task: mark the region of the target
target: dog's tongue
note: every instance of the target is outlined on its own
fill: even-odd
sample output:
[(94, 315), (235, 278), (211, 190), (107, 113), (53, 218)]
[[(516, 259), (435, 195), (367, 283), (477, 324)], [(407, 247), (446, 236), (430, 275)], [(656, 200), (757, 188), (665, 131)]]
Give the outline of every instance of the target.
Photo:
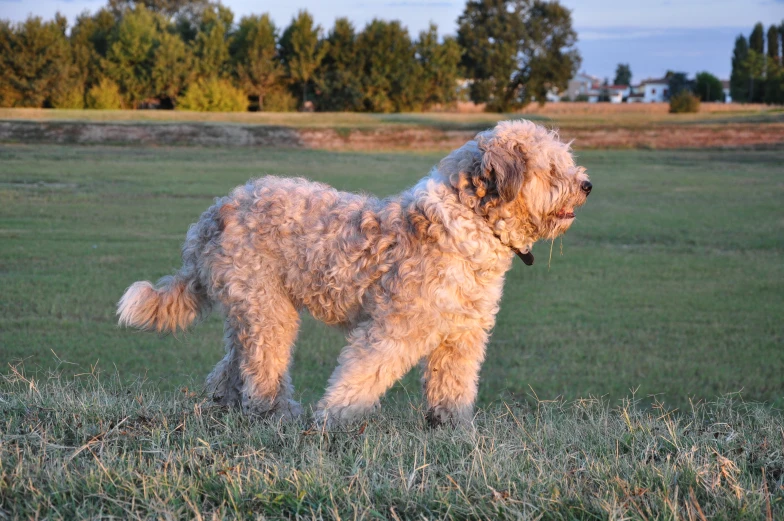
[(533, 265), (534, 261), (534, 257), (532, 253), (529, 251), (524, 253), (520, 251), (515, 249), (514, 251), (518, 256), (524, 263), (525, 264), (529, 266)]

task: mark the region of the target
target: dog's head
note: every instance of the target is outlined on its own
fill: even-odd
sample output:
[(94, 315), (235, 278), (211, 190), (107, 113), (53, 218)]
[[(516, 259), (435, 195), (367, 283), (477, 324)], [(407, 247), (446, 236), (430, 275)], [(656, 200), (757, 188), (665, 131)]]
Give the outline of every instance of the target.
[(574, 221), (576, 209), (584, 204), (592, 187), (584, 168), (575, 165), (569, 145), (560, 141), (557, 134), (526, 120), (501, 122), (491, 130), (479, 133), (476, 138), (442, 160), (437, 169), (456, 190), (461, 201), (486, 219), (499, 239), (519, 254), (528, 252), (535, 240), (555, 238), (566, 231)]

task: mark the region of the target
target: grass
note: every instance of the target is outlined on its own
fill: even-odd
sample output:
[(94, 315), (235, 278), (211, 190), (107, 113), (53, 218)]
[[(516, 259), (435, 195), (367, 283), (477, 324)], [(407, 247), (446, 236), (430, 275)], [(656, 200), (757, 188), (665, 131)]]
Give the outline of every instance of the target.
[[(229, 123), (251, 125), (268, 125), (295, 128), (326, 128), (367, 130), (388, 127), (425, 127), (446, 130), (480, 130), (493, 126), (498, 120), (519, 118), (522, 114), (470, 113), (414, 113), (380, 114), (342, 112), (338, 113), (205, 113), (181, 111), (136, 110), (101, 111), (93, 110), (13, 109), (0, 107), (0, 121), (25, 120), (53, 121), (170, 123), (179, 122)], [(599, 126), (642, 128), (660, 124), (784, 123), (784, 113), (781, 108), (762, 105), (722, 104), (703, 104), (701, 113), (672, 115), (668, 113), (668, 103), (623, 105), (578, 103), (549, 104), (544, 107), (530, 106), (525, 114), (525, 118), (569, 128), (581, 128)]]
[[(531, 391), (542, 399), (602, 396), (615, 401), (635, 389), (643, 401), (654, 395), (669, 406), (686, 407), (690, 399), (709, 399), (740, 390), (746, 399), (784, 406), (784, 325), (784, 221), (781, 216), (783, 151), (593, 151), (580, 153), (579, 161), (588, 167), (596, 189), (563, 242), (556, 241), (548, 269), (549, 243), (536, 246), (536, 264), (529, 268), (517, 262), (507, 278), (504, 299), (482, 373), (479, 402), (487, 404), (499, 399), (530, 400)], [(28, 371), (45, 370), (62, 360), (79, 365), (73, 371), (104, 370), (130, 380), (141, 375), (162, 389), (174, 389), (188, 382), (201, 381), (221, 355), (221, 321), (214, 316), (185, 335), (164, 337), (116, 328), (115, 304), (126, 287), (135, 280), (155, 280), (179, 267), (179, 248), (188, 225), (217, 197), (250, 177), (263, 174), (306, 175), (342, 188), (387, 195), (413, 183), (437, 161), (441, 154), (384, 153), (380, 154), (232, 149), (75, 147), (0, 145), (0, 285), (0, 344), (4, 361), (24, 360)], [(341, 334), (305, 319), (295, 351), (294, 381), (302, 398), (309, 403), (320, 396), (343, 342)], [(418, 400), (418, 377), (413, 371), (391, 395)]]
[(202, 396), (191, 392), (161, 393), (138, 382), (128, 384), (88, 373), (74, 379), (62, 379), (56, 371), (36, 381), (15, 367), (0, 380), (0, 519), (84, 519), (91, 518), (156, 519), (285, 518), (328, 519), (526, 519), (587, 520), (606, 519), (771, 520), (784, 517), (784, 432), (781, 414), (731, 396), (710, 404), (699, 403), (676, 415), (660, 406), (648, 409), (628, 400), (614, 407), (599, 399), (500, 405), (478, 413), (474, 428), (428, 430), (421, 409), (402, 403), (366, 423), (341, 432), (310, 432), (301, 424), (254, 423), (236, 412), (211, 406)]

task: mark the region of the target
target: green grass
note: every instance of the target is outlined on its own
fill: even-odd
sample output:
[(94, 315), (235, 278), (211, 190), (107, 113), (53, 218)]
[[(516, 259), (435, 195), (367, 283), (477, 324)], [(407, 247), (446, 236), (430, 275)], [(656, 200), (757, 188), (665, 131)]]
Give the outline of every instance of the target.
[(711, 404), (697, 404), (678, 415), (659, 407), (648, 409), (626, 402), (614, 408), (596, 399), (496, 406), (477, 414), (475, 428), (428, 430), (421, 408), (403, 403), (362, 425), (338, 432), (305, 432), (303, 424), (278, 425), (253, 422), (238, 413), (211, 406), (203, 396), (183, 392), (161, 393), (138, 384), (124, 385), (88, 374), (67, 382), (55, 374), (38, 381), (13, 369), (0, 382), (0, 519), (222, 519), (532, 519), (565, 520), (629, 519), (650, 520), (771, 520), (784, 518), (784, 457), (781, 452), (783, 417), (770, 409), (728, 397)]
[[(672, 407), (687, 407), (689, 398), (708, 399), (739, 390), (746, 399), (784, 405), (784, 214), (781, 209), (784, 192), (784, 151), (595, 151), (579, 153), (579, 161), (588, 167), (596, 189), (562, 244), (556, 240), (549, 269), (550, 244), (538, 244), (533, 268), (517, 263), (507, 279), (504, 299), (482, 373), (479, 401), (552, 399), (603, 396), (612, 402), (634, 390), (644, 402), (652, 395)], [(303, 175), (347, 189), (390, 195), (423, 176), (442, 154), (385, 153), (381, 154), (235, 149), (155, 148), (2, 145), (0, 149), (0, 347), (3, 363), (23, 359), (28, 372), (50, 368), (60, 359), (79, 366), (63, 366), (73, 373), (96, 369), (117, 373), (126, 381), (142, 375), (157, 388), (171, 389), (201, 381), (222, 354), (220, 320), (214, 316), (185, 335), (164, 337), (116, 328), (114, 305), (126, 287), (136, 280), (156, 280), (179, 266), (179, 248), (187, 228), (213, 200), (250, 177), (264, 174)], [(343, 342), (341, 335), (311, 320), (304, 321), (295, 352), (294, 378), (298, 393), (310, 404), (321, 393)], [(397, 399), (419, 403), (417, 375), (412, 373), (392, 393)]]

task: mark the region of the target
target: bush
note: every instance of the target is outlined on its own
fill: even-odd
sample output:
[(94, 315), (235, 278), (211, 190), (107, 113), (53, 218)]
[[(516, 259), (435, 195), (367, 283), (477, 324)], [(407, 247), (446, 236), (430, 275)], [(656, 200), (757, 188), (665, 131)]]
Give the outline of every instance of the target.
[(71, 84), (61, 88), (56, 88), (50, 101), (52, 108), (61, 109), (84, 109), (84, 87), (83, 83), (77, 82), (72, 82)]
[(695, 95), (687, 91), (682, 91), (670, 99), (670, 106), (669, 113), (695, 113), (699, 112), (700, 106), (700, 99)]
[(124, 105), (124, 101), (117, 84), (108, 78), (103, 78), (100, 82), (89, 89), (86, 98), (86, 104), (88, 109), (107, 110), (113, 110), (122, 109)]
[(267, 112), (291, 112), (297, 110), (298, 101), (296, 97), (291, 94), (285, 87), (282, 87), (273, 89), (266, 94), (263, 99), (263, 105), (260, 110)]
[(248, 110), (248, 97), (243, 91), (235, 87), (228, 81), (215, 78), (200, 80), (190, 86), (184, 95), (178, 98), (176, 109), (205, 112), (239, 112)]

